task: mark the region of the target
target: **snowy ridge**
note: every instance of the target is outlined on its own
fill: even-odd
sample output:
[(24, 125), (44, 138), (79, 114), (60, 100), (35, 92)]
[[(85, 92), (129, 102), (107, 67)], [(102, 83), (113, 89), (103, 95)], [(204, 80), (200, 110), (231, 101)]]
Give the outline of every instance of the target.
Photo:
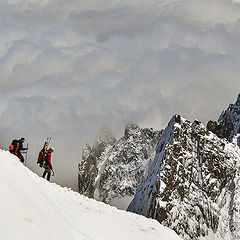
[(161, 239), (176, 240), (180, 239), (173, 231), (160, 225), (157, 221), (144, 218), (144, 217), (118, 210), (115, 208), (80, 195), (67, 188), (63, 188), (55, 184), (47, 182), (45, 179), (40, 178), (22, 165), (16, 157), (5, 151), (0, 150), (0, 157), (2, 174), (0, 176), (0, 207), (1, 211), (0, 222), (1, 229), (0, 234), (0, 240), (14, 240), (18, 239), (33, 240), (56, 240), (113, 240), (127, 240), (135, 239), (142, 240), (157, 240), (161, 235)]
[(240, 160), (240, 152), (238, 146), (218, 137), (206, 128), (203, 124), (196, 120), (192, 123), (176, 114), (171, 120), (165, 130), (158, 144), (157, 149), (156, 156), (150, 168), (148, 176), (144, 182), (139, 187), (135, 196), (128, 209), (130, 211), (149, 217), (156, 219), (161, 223), (175, 230), (184, 239), (240, 239), (240, 229), (239, 225), (240, 219), (240, 178), (239, 174)]
[[(161, 131), (156, 131), (147, 128), (143, 129), (134, 124), (130, 124), (126, 126), (124, 136), (115, 142), (111, 141), (111, 144), (103, 144), (100, 140), (91, 148), (85, 148), (84, 153), (85, 153), (83, 159), (79, 165), (79, 189), (82, 194), (111, 204), (121, 209), (126, 209), (136, 191), (137, 188), (142, 182), (147, 175), (149, 167), (153, 160), (155, 155), (155, 147), (161, 135)], [(100, 144), (105, 146), (96, 152), (96, 150)], [(85, 171), (90, 168), (94, 169), (95, 172), (93, 176), (93, 171)], [(83, 181), (84, 178), (88, 181)], [(105, 143), (110, 141), (105, 141)]]

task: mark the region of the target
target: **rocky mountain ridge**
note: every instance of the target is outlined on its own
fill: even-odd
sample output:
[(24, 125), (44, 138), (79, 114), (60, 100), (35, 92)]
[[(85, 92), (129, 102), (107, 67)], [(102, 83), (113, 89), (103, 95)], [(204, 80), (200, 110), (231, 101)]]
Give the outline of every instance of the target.
[(150, 129), (142, 129), (133, 123), (126, 127), (124, 137), (118, 140), (110, 136), (111, 140), (97, 141), (93, 147), (89, 146), (85, 148), (82, 160), (79, 166), (79, 191), (87, 196), (109, 203), (114, 199), (123, 198), (130, 195), (133, 199), (128, 207), (128, 210), (154, 219), (176, 231), (185, 240), (215, 239), (234, 240), (240, 239), (240, 170), (240, 95), (239, 93), (236, 103), (231, 105), (222, 113), (217, 121), (209, 121), (206, 128), (198, 119), (191, 123), (179, 115), (174, 115), (164, 131), (154, 131)]
[(156, 148), (156, 156), (150, 168), (148, 176), (139, 187), (127, 210), (152, 218), (157, 219), (160, 223), (173, 229), (184, 239), (224, 239), (235, 240), (240, 239), (240, 169), (240, 152), (239, 148), (240, 118), (240, 96), (239, 94), (236, 103), (231, 105), (222, 113), (217, 121), (209, 121), (206, 128), (200, 121), (196, 120), (192, 123), (178, 115), (173, 116), (173, 117), (164, 131), (160, 140)]
[(196, 120), (192, 123), (176, 114), (169, 123), (162, 136), (156, 149), (156, 156), (150, 168), (148, 177), (145, 180), (139, 187), (135, 196), (128, 208), (128, 210), (157, 220), (164, 225), (169, 227), (174, 230), (184, 239), (199, 239), (213, 234), (220, 239), (240, 239), (240, 228), (238, 224), (240, 221), (240, 178), (239, 174), (240, 160), (240, 152), (238, 146), (218, 137), (206, 128), (203, 124)]
[(127, 208), (128, 205), (136, 191), (137, 187), (141, 184), (148, 172), (147, 171), (155, 155), (155, 147), (161, 136), (161, 131), (156, 131), (147, 128), (143, 129), (134, 124), (128, 124), (125, 129), (124, 136), (118, 140), (118, 141), (108, 134), (103, 134), (105, 137), (100, 136), (97, 140), (92, 148), (88, 145), (84, 148), (82, 160), (79, 165), (79, 192), (84, 195), (107, 203), (114, 201), (113, 205), (115, 205), (116, 201), (125, 201), (124, 206), (117, 206), (120, 208)]

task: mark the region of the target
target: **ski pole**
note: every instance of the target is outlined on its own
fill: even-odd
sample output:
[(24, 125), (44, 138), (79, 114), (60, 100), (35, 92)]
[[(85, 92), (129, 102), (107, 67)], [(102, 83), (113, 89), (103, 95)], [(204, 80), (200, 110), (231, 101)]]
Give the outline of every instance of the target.
[(49, 137), (48, 139), (47, 137), (48, 147), (50, 145), (51, 137)]
[(27, 162), (27, 158), (28, 148), (29, 144), (27, 142), (27, 149), (26, 154), (25, 165), (26, 167)]

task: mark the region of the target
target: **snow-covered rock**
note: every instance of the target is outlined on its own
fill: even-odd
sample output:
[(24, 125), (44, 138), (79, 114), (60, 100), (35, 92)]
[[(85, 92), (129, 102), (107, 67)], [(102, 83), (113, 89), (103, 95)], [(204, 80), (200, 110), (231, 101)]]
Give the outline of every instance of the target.
[(105, 141), (99, 140), (103, 137), (98, 138), (98, 139), (92, 148), (88, 145), (84, 150), (82, 160), (79, 165), (79, 192), (85, 195), (115, 206), (122, 209), (126, 209), (137, 189), (147, 175), (149, 167), (155, 155), (155, 147), (161, 135), (161, 131), (156, 131), (147, 128), (143, 129), (134, 124), (128, 124), (125, 129), (124, 136), (117, 141), (103, 139)]
[[(240, 178), (239, 174), (240, 162), (240, 154), (239, 147), (235, 144), (219, 138), (205, 127), (202, 123), (196, 120), (192, 123), (178, 115), (173, 116), (173, 117), (164, 131), (156, 149), (156, 156), (149, 170), (148, 176), (139, 187), (135, 196), (128, 208), (129, 211), (143, 215), (157, 220), (164, 225), (169, 227), (177, 232), (184, 239), (240, 239)], [(239, 97), (237, 102), (232, 110), (239, 114)]]
[(100, 131), (102, 132), (101, 133), (100, 135), (96, 140), (94, 145), (91, 149), (91, 146), (87, 144), (83, 150), (82, 155), (82, 160), (79, 165), (78, 168), (79, 168), (78, 175), (78, 184), (79, 192), (85, 196), (93, 198), (96, 187), (96, 183), (95, 183), (97, 176), (98, 178), (99, 170), (99, 160), (101, 156), (106, 150), (111, 148), (116, 142), (116, 140), (109, 129), (105, 128)]
[(116, 209), (116, 208), (83, 196), (78, 193), (49, 182), (39, 177), (21, 164), (17, 157), (5, 151), (0, 150), (1, 173), (0, 178), (0, 239), (5, 240), (95, 240), (157, 240), (161, 239), (166, 240), (180, 240), (180, 237), (173, 231), (161, 225), (156, 221), (141, 216)]

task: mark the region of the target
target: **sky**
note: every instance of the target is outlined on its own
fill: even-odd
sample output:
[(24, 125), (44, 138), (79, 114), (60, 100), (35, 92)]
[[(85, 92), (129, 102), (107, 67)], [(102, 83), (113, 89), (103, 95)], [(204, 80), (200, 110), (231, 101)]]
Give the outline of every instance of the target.
[(53, 240), (51, 239), (65, 240), (69, 239), (74, 240), (123, 240), (127, 239), (136, 240), (158, 240), (160, 235), (162, 240), (181, 240), (181, 238), (172, 230), (160, 224), (155, 220), (125, 211), (121, 211), (108, 205), (83, 196), (65, 187), (64, 188), (40, 178), (35, 174), (21, 164), (16, 157), (5, 151), (0, 151), (1, 170), (6, 174), (0, 174), (0, 184), (1, 188), (0, 195), (0, 204), (1, 210), (0, 223), (1, 225), (0, 238), (4, 240), (14, 240), (18, 239), (23, 240)]
[(36, 164), (38, 153), (47, 137), (52, 137), (51, 145), (55, 147), (53, 162), (55, 173), (53, 181), (65, 186), (77, 189), (77, 179), (78, 163), (81, 159), (81, 151), (87, 142), (92, 144), (102, 125), (110, 127), (116, 136), (122, 136), (125, 125), (129, 122), (135, 122), (142, 127), (152, 127), (157, 130), (164, 128), (173, 115), (177, 113), (190, 120), (198, 119), (205, 123), (210, 119), (215, 120), (228, 105), (235, 102), (240, 88), (240, 43), (240, 0), (115, 0), (111, 1), (103, 0), (1, 0), (0, 6), (0, 147), (7, 149), (12, 139), (25, 137), (30, 146), (27, 158), (27, 166), (41, 176), (42, 170)]

